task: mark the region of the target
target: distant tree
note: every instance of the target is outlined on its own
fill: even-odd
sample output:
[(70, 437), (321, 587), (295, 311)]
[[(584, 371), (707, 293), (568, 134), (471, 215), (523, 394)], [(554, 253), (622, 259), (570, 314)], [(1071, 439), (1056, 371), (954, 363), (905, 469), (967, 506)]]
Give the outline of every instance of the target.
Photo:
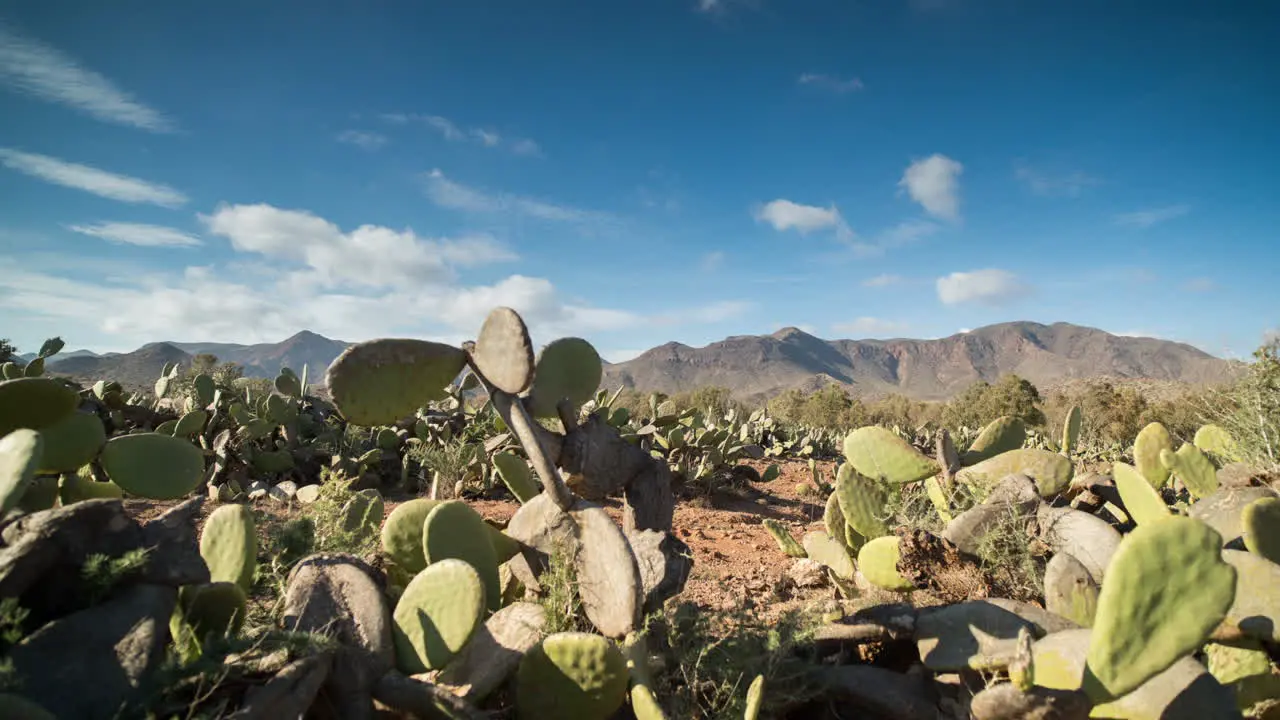
[(7, 338), (0, 338), (0, 363), (11, 362), (17, 354), (17, 348), (11, 344)]
[(1022, 418), (1025, 423), (1031, 426), (1043, 426), (1047, 420), (1039, 406), (1042, 399), (1036, 387), (1028, 381), (1016, 375), (1010, 374), (1001, 377), (995, 385), (979, 380), (946, 404), (941, 417), (943, 424), (952, 429), (963, 427), (978, 428), (1001, 416), (1014, 416)]

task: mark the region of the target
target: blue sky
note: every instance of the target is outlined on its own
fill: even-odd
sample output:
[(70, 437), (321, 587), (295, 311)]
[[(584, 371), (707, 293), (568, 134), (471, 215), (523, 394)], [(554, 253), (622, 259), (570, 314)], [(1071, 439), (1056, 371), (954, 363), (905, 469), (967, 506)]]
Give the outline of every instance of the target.
[(1278, 7), (1259, 2), (1022, 2), (1014, 0), (659, 0), (616, 2), (323, 3), (158, 3), (10, 3), (0, 6), (0, 330), (27, 351), (57, 333), (73, 347), (120, 351), (154, 340), (276, 342), (303, 328), (350, 341), (382, 336), (466, 340), (495, 304), (522, 311), (539, 345), (564, 334), (589, 338), (612, 361), (672, 339), (693, 345), (795, 325), (826, 338), (935, 337), (1006, 320), (1062, 321), (1186, 341), (1219, 355), (1246, 356), (1280, 321), (1280, 205), (1274, 198), (1280, 175)]

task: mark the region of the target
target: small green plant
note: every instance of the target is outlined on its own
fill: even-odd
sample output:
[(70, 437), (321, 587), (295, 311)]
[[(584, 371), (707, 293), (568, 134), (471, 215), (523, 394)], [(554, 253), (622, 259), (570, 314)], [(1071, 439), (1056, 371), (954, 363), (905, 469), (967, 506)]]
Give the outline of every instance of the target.
[(82, 578), (85, 583), (86, 605), (94, 605), (109, 595), (119, 584), (145, 567), (148, 551), (141, 547), (115, 558), (102, 554), (94, 554), (87, 557), (82, 569)]
[(538, 579), (543, 589), (538, 601), (546, 611), (546, 628), (548, 634), (560, 632), (591, 631), (590, 624), (583, 618), (581, 602), (577, 592), (574, 559), (568, 546), (562, 543), (550, 554), (548, 568)]

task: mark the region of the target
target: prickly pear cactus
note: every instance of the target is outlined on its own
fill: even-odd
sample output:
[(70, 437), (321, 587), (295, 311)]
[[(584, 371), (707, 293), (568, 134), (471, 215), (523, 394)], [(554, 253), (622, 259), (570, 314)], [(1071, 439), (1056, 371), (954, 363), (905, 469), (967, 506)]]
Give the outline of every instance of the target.
[(179, 608), (181, 617), (198, 642), (203, 642), (210, 634), (220, 637), (239, 633), (245, 621), (247, 600), (246, 593), (239, 584), (232, 582), (215, 582), (210, 584), (182, 587), (179, 597)]
[(806, 533), (802, 540), (803, 547), (808, 557), (830, 569), (835, 576), (843, 580), (853, 580), (855, 571), (853, 560), (844, 545), (825, 533), (820, 531)]
[(1073, 462), (1060, 454), (1036, 448), (1023, 448), (1006, 452), (972, 466), (963, 469), (956, 475), (960, 481), (989, 490), (1010, 474), (1024, 474), (1033, 480), (1041, 497), (1050, 498), (1060, 493), (1068, 487), (1074, 472)]
[(858, 555), (858, 567), (867, 581), (883, 589), (895, 591), (909, 591), (915, 589), (914, 585), (898, 573), (896, 566), (899, 559), (899, 538), (895, 536), (885, 536), (871, 540), (863, 546)]
[(887, 507), (888, 491), (881, 481), (858, 472), (850, 462), (840, 466), (837, 476), (835, 494), (838, 498), (840, 509), (845, 521), (864, 537), (875, 538), (888, 534), (888, 527), (886, 521), (888, 514)]
[(603, 368), (598, 353), (590, 343), (580, 338), (567, 337), (558, 339), (544, 347), (539, 355), (529, 399), (531, 412), (534, 416), (548, 418), (557, 416), (557, 405), (561, 399), (567, 399), (576, 407), (590, 400), (598, 389), (603, 373)]
[(396, 566), (411, 575), (419, 572), (427, 566), (423, 548), (423, 527), (430, 512), (438, 505), (439, 501), (426, 498), (418, 498), (399, 505), (388, 515), (381, 531), (381, 543), (383, 551), (395, 562)]
[(1124, 463), (1116, 462), (1113, 466), (1113, 478), (1117, 489), (1124, 503), (1125, 509), (1135, 522), (1139, 525), (1158, 521), (1169, 516), (1171, 512), (1159, 493), (1137, 469)]
[(25, 377), (0, 382), (0, 438), (18, 428), (41, 430), (57, 423), (75, 410), (79, 404), (79, 394), (61, 382), (53, 379), (40, 377)]
[(109, 478), (127, 493), (156, 500), (180, 499), (195, 490), (204, 478), (205, 462), (203, 452), (189, 441), (158, 433), (141, 433), (114, 437), (106, 443), (100, 455), (100, 463)]
[(1222, 538), (1216, 531), (1196, 519), (1173, 516), (1141, 524), (1124, 538), (1111, 561), (1099, 597), (1087, 658), (1087, 667), (1082, 689), (1098, 704), (1124, 696), (1183, 657), (1196, 651), (1226, 616), (1235, 598), (1236, 570), (1222, 559)]
[(1280, 498), (1269, 497), (1256, 500), (1247, 505), (1242, 512), (1242, 519), (1244, 528), (1243, 539), (1246, 547), (1249, 551), (1280, 565)]
[(747, 696), (746, 709), (744, 715), (744, 720), (757, 720), (763, 703), (765, 684), (765, 675), (757, 675), (751, 684), (748, 689)]
[(1021, 448), (1025, 442), (1026, 436), (1025, 422), (1017, 416), (1002, 416), (988, 424), (981, 432), (961, 458), (962, 465), (973, 465), (1005, 452)]
[(464, 501), (450, 500), (437, 504), (427, 516), (423, 528), (423, 554), (428, 566), (446, 559), (457, 559), (466, 562), (477, 572), (483, 583), (489, 609), (495, 611), (501, 607), (501, 591), (496, 553), (489, 536), (490, 530), (481, 516)]
[(803, 548), (780, 523), (773, 519), (767, 518), (761, 522), (765, 528), (777, 543), (780, 549), (790, 557), (801, 558), (807, 557), (807, 553)]
[(1154, 488), (1160, 489), (1168, 482), (1170, 471), (1161, 460), (1161, 450), (1173, 451), (1171, 435), (1163, 424), (1156, 422), (1149, 424), (1140, 431), (1135, 439), (1134, 454), (1136, 468)]
[(76, 411), (69, 414), (59, 422), (40, 431), (43, 443), (40, 472), (45, 473), (73, 472), (95, 459), (107, 440), (103, 421), (95, 414)]
[(495, 388), (514, 395), (524, 392), (534, 379), (534, 360), (532, 344), (527, 328), (517, 312), (507, 307), (498, 307), (489, 313), (481, 328), (471, 355), (477, 369)]
[(0, 517), (17, 506), (30, 486), (40, 464), (43, 445), (41, 435), (36, 431), (24, 428), (12, 431), (0, 438)]
[(247, 506), (238, 504), (219, 505), (209, 516), (200, 535), (200, 553), (209, 569), (211, 582), (233, 582), (246, 591), (252, 589), (256, 568), (257, 546), (256, 524), (252, 512)]
[(1198, 429), (1193, 439), (1193, 444), (1203, 452), (1229, 462), (1238, 460), (1238, 449), (1234, 438), (1223, 428), (1214, 424), (1207, 424)]
[(412, 339), (380, 339), (353, 345), (342, 352), (328, 368), (326, 381), (336, 407), (349, 423), (369, 427), (392, 424), (414, 413), (429, 401), (445, 399), (447, 386), (455, 380), (465, 367), (467, 356), (463, 350), (444, 344)]
[(1219, 486), (1216, 471), (1211, 460), (1195, 445), (1184, 443), (1176, 453), (1164, 448), (1160, 453), (1161, 462), (1187, 489), (1192, 496), (1197, 499), (1205, 497), (1215, 492)]
[(1077, 405), (1071, 408), (1064, 421), (1061, 443), (1061, 453), (1065, 456), (1071, 456), (1077, 448), (1081, 431), (1082, 421), (1082, 409)]
[(894, 484), (904, 484), (918, 481), (938, 473), (941, 469), (936, 461), (926, 456), (890, 430), (873, 425), (856, 429), (847, 435), (843, 443), (844, 455), (855, 470), (865, 476)]
[(524, 459), (509, 452), (502, 452), (494, 455), (493, 462), (503, 482), (516, 498), (522, 503), (526, 503), (541, 491), (541, 485), (533, 479), (528, 463)]
[(606, 720), (622, 706), (627, 692), (628, 674), (626, 658), (613, 642), (601, 636), (586, 633), (564, 632), (550, 635), (522, 658), (517, 672), (516, 685), (517, 716), (523, 720), (542, 720), (546, 718), (572, 718), (584, 720)]
[(393, 612), (393, 634), (398, 668), (406, 674), (415, 674), (444, 667), (465, 645), (482, 621), (486, 605), (484, 584), (476, 570), (467, 562), (450, 558), (432, 564), (416, 575), (405, 588)]

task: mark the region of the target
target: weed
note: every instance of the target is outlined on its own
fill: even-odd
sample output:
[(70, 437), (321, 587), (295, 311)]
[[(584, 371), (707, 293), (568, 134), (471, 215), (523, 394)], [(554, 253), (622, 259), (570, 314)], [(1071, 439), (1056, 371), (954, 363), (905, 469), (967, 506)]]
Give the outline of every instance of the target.
[(145, 567), (148, 551), (142, 548), (129, 551), (118, 557), (113, 558), (103, 554), (94, 554), (87, 557), (82, 569), (87, 605), (94, 605), (109, 595), (116, 586)]
[[(438, 498), (443, 499), (451, 495), (457, 483), (466, 481), (482, 451), (481, 445), (455, 440), (438, 445), (423, 443), (411, 448), (408, 452), (409, 457), (419, 463), (429, 478), (438, 473), (439, 479)], [(428, 489), (429, 485), (424, 477), (416, 490), (423, 491)]]
[(539, 576), (538, 580), (543, 589), (539, 601), (546, 613), (548, 633), (578, 631), (591, 631), (590, 625), (584, 620), (581, 610), (581, 602), (577, 592), (576, 581), (576, 572), (572, 554), (566, 544), (558, 544), (550, 557), (548, 569)]

